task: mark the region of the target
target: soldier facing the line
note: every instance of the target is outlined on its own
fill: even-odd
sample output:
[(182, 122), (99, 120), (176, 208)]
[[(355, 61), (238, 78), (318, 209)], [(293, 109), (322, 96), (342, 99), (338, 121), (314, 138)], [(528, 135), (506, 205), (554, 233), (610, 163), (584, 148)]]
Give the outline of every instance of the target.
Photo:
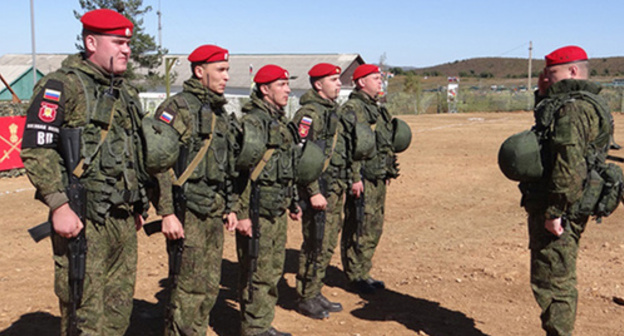
[(237, 176), (234, 166), (237, 128), (234, 117), (230, 118), (223, 107), (227, 102), (223, 95), (229, 76), (228, 50), (214, 45), (201, 45), (187, 57), (191, 63), (192, 77), (184, 82), (183, 91), (168, 99), (161, 104), (154, 115), (143, 120), (148, 142), (148, 169), (161, 172), (156, 175), (160, 192), (156, 205), (158, 214), (162, 216), (162, 232), (168, 240), (172, 268), (179, 266), (179, 270), (170, 270), (172, 286), (166, 317), (165, 335), (206, 335), (210, 311), (216, 301), (219, 289), (223, 248), (224, 221), (228, 230), (233, 231), (237, 224), (236, 214), (231, 210), (237, 197), (234, 191), (234, 181)]
[[(143, 224), (143, 214), (148, 206), (144, 186), (148, 176), (143, 170), (143, 143), (140, 134), (140, 127), (143, 114), (137, 91), (123, 78), (131, 53), (129, 44), (134, 25), (123, 15), (109, 9), (97, 9), (82, 15), (84, 52), (64, 59), (61, 69), (46, 76), (36, 85), (28, 112), (21, 156), (30, 179), (44, 203), (49, 207), (53, 233), (52, 240), (55, 265), (55, 292), (59, 299), (61, 316), (61, 334), (123, 335), (129, 325), (137, 266), (137, 241), (136, 232)], [(77, 303), (73, 299), (68, 283), (69, 255), (68, 247), (79, 235), (86, 238), (86, 265), (82, 299)], [(69, 173), (73, 175), (86, 190), (86, 210), (82, 221), (80, 211), (70, 207), (66, 189)], [(80, 153), (67, 153), (60, 147), (67, 130), (80, 131)], [(71, 157), (82, 159), (71, 173), (66, 168)], [(73, 317), (69, 320), (73, 304), (78, 304)]]

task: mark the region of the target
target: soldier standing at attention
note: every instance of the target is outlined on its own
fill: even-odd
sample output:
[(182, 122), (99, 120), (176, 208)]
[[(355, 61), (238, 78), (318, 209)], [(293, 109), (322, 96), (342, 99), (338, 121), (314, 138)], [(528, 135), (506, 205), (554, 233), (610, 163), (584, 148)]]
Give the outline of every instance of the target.
[[(241, 311), (241, 333), (245, 336), (259, 335), (266, 336), (289, 336), (289, 333), (280, 332), (271, 326), (278, 297), (277, 285), (282, 275), (285, 258), (285, 246), (287, 235), (287, 223), (286, 210), (290, 207), (290, 217), (298, 221), (301, 217), (300, 209), (296, 204), (296, 192), (294, 188), (295, 168), (294, 163), (297, 157), (297, 146), (300, 141), (295, 126), (287, 120), (283, 108), (287, 105), (290, 92), (288, 71), (276, 65), (267, 65), (258, 70), (254, 78), (255, 85), (250, 101), (243, 106), (242, 124), (246, 136), (254, 132), (262, 148), (260, 152), (262, 159), (259, 165), (246, 167), (251, 173), (249, 183), (239, 200), (238, 216), (241, 233), (237, 234), (237, 246), (238, 258), (241, 269), (239, 288)], [(249, 239), (254, 234), (259, 235), (256, 268), (250, 267), (250, 256)], [(253, 211), (259, 211), (259, 223), (252, 223)], [(253, 209), (252, 198), (256, 199), (258, 209)], [(242, 149), (242, 155), (246, 153), (245, 142)]]
[(340, 67), (326, 63), (320, 63), (311, 68), (308, 73), (312, 87), (300, 99), (301, 107), (294, 116), (293, 121), (297, 126), (302, 142), (310, 141), (317, 143), (325, 153), (324, 172), (320, 179), (307, 185), (299, 187), (299, 194), (305, 205), (302, 218), (302, 231), (304, 239), (299, 258), (299, 270), (297, 276), (297, 291), (299, 298), (297, 309), (301, 314), (317, 319), (327, 318), (330, 312), (343, 311), (340, 303), (331, 302), (321, 293), (322, 281), (334, 251), (342, 225), (342, 213), (344, 192), (348, 184), (347, 167), (348, 160), (343, 129), (336, 112), (338, 106), (335, 101), (341, 90)]
[[(160, 192), (156, 205), (158, 214), (162, 216), (162, 232), (168, 240), (170, 258), (181, 258), (171, 293), (166, 316), (165, 335), (206, 335), (210, 311), (216, 301), (219, 289), (223, 248), (224, 220), (228, 230), (234, 230), (238, 221), (232, 209), (236, 197), (233, 191), (233, 181), (236, 176), (234, 165), (235, 129), (224, 107), (227, 102), (223, 95), (229, 76), (228, 50), (214, 45), (201, 45), (187, 57), (191, 64), (192, 77), (184, 82), (183, 91), (164, 101), (153, 115), (144, 119), (144, 126), (152, 136), (146, 137), (148, 144), (147, 165), (149, 170), (160, 172), (156, 175)], [(150, 125), (157, 131), (150, 132)], [(175, 174), (169, 173), (172, 167)]]
[[(384, 282), (371, 278), (372, 259), (382, 233), (383, 228), (386, 187), (389, 183), (390, 179), (398, 177), (398, 169), (395, 154), (393, 150), (393, 132), (392, 119), (386, 108), (377, 101), (378, 94), (382, 88), (381, 72), (378, 66), (370, 64), (363, 64), (355, 69), (353, 76), (356, 88), (350, 95), (348, 100), (341, 108), (339, 113), (345, 122), (346, 130), (352, 134), (356, 124), (360, 123), (369, 126), (375, 133), (376, 152), (370, 159), (354, 161), (352, 165), (352, 178), (351, 192), (347, 197), (345, 207), (345, 220), (341, 243), (343, 267), (353, 290), (362, 294), (373, 294), (376, 290), (385, 288)], [(355, 199), (364, 195), (364, 219), (359, 230), (356, 218)]]
[(580, 237), (588, 222), (589, 214), (580, 210), (585, 197), (584, 190), (585, 180), (588, 176), (590, 158), (595, 157), (603, 164), (608, 149), (611, 129), (610, 114), (604, 100), (599, 96), (600, 86), (589, 81), (589, 71), (587, 53), (577, 46), (568, 46), (556, 50), (546, 56), (546, 66), (540, 75), (535, 110), (536, 130), (545, 130), (543, 147), (549, 149), (543, 154), (544, 172), (538, 182), (522, 182), (519, 187), (523, 193), (522, 203), (529, 216), (529, 245), (531, 252), (531, 286), (535, 297), (542, 310), (541, 316), (542, 326), (548, 336), (572, 336), (576, 313), (578, 293), (576, 287), (576, 262)]
[[(142, 113), (137, 91), (121, 77), (126, 70), (131, 51), (129, 46), (133, 25), (126, 17), (112, 10), (98, 9), (82, 15), (84, 52), (70, 56), (63, 61), (61, 69), (46, 76), (37, 84), (28, 111), (21, 156), (29, 177), (42, 201), (49, 207), (53, 233), (52, 240), (55, 265), (55, 291), (60, 303), (62, 336), (68, 333), (91, 335), (123, 335), (129, 325), (137, 266), (137, 243), (136, 232), (143, 224), (143, 214), (148, 206), (144, 185), (147, 176), (143, 169), (143, 145), (140, 135)], [(68, 279), (70, 239), (83, 234), (87, 238), (86, 266), (82, 298), (77, 307), (73, 318), (69, 319), (71, 297)], [(69, 205), (66, 191), (67, 175), (73, 173), (86, 190), (86, 214), (83, 222)], [(64, 153), (60, 146), (66, 130), (81, 131), (79, 153)], [(66, 171), (67, 157), (75, 154), (82, 160), (72, 172)]]

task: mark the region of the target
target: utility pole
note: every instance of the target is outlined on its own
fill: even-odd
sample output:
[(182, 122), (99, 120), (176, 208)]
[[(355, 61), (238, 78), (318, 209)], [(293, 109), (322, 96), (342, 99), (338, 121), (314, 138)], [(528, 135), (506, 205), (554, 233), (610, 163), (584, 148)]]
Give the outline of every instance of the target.
[(33, 87), (36, 85), (37, 79), (36, 54), (35, 34), (34, 13), (34, 5), (33, 0), (30, 0), (31, 24), (32, 54), (33, 76)]
[(160, 0), (159, 1), (157, 14), (158, 18), (158, 35), (159, 41), (158, 39), (159, 49), (162, 49), (162, 29), (161, 20), (162, 14), (160, 6)]
[(531, 108), (532, 90), (531, 82), (532, 76), (532, 41), (530, 41), (529, 44), (529, 49), (528, 70), (528, 80), (527, 84), (528, 100), (527, 110), (531, 110)]

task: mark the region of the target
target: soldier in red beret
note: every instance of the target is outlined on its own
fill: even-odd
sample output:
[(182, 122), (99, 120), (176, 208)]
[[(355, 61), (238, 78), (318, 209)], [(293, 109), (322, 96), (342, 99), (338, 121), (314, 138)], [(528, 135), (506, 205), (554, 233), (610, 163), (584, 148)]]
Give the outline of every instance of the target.
[(326, 270), (333, 254), (342, 225), (343, 196), (347, 185), (347, 150), (345, 139), (342, 135), (343, 129), (337, 114), (338, 105), (336, 101), (341, 89), (341, 68), (333, 64), (319, 63), (312, 67), (308, 73), (312, 87), (300, 99), (301, 108), (296, 112), (293, 121), (298, 127), (298, 132), (302, 142), (314, 142), (324, 149), (325, 160), (324, 164), (325, 170), (319, 179), (307, 185), (298, 186), (299, 194), (303, 201), (302, 231), (304, 239), (300, 252), (296, 287), (298, 296), (297, 311), (306, 316), (316, 319), (328, 318), (330, 312), (338, 312), (342, 310), (341, 304), (329, 301), (321, 292)]
[[(385, 288), (384, 282), (373, 278), (370, 273), (373, 256), (380, 239), (383, 229), (386, 187), (392, 179), (398, 177), (398, 168), (392, 142), (393, 135), (392, 117), (386, 109), (378, 100), (378, 95), (382, 89), (381, 68), (372, 64), (362, 64), (354, 72), (353, 77), (356, 87), (345, 104), (341, 108), (339, 112), (344, 121), (347, 134), (355, 134), (356, 123), (372, 129), (375, 134), (375, 152), (368, 157), (358, 158), (352, 164), (351, 186), (345, 202), (345, 217), (341, 243), (343, 267), (353, 291), (363, 294), (372, 294)], [(358, 211), (365, 213), (362, 219), (357, 215)], [(355, 201), (364, 197), (364, 202)]]
[[(129, 44), (133, 29), (132, 22), (117, 12), (105, 8), (86, 12), (82, 17), (84, 53), (69, 56), (62, 64), (62, 68), (46, 76), (37, 83), (28, 111), (23, 143), (22, 158), (30, 179), (37, 190), (40, 199), (49, 207), (55, 265), (55, 289), (60, 305), (62, 335), (123, 335), (129, 325), (136, 274), (137, 252), (136, 229), (141, 228), (148, 205), (145, 188), (148, 177), (144, 170), (143, 154), (144, 144), (139, 134), (143, 114), (137, 90), (123, 78), (131, 52)], [(80, 152), (75, 152), (67, 143), (80, 144)], [(86, 268), (81, 275), (80, 260), (86, 260)], [(76, 195), (77, 186), (82, 186), (86, 192)], [(68, 188), (68, 174), (75, 182)]]
[[(611, 115), (603, 98), (598, 95), (601, 89), (599, 85), (588, 80), (589, 76), (588, 56), (582, 48), (575, 46), (568, 46), (556, 50), (545, 56), (546, 66), (540, 74), (536, 99), (534, 129), (540, 138), (540, 144), (548, 150), (541, 153), (544, 171), (539, 181), (526, 181), (519, 183), (523, 196), (521, 202), (528, 214), (529, 246), (531, 253), (531, 287), (537, 302), (541, 308), (542, 327), (549, 336), (572, 336), (577, 308), (576, 269), (579, 241), (590, 216), (606, 216), (610, 212), (597, 212), (604, 204), (600, 195), (605, 193), (605, 189), (589, 189), (588, 186), (594, 185), (593, 176), (600, 175), (596, 167), (605, 167), (605, 159), (609, 146), (609, 136), (612, 130)], [(612, 177), (622, 182), (622, 175)]]
[[(282, 276), (285, 257), (285, 247), (287, 235), (287, 210), (292, 220), (297, 220), (301, 218), (294, 181), (296, 172), (294, 163), (299, 156), (298, 151), (299, 138), (296, 133), (296, 127), (290, 123), (285, 114), (284, 109), (288, 102), (290, 92), (288, 71), (276, 65), (267, 65), (258, 70), (254, 78), (255, 85), (249, 101), (242, 108), (242, 121), (245, 139), (241, 149), (242, 160), (237, 160), (237, 165), (250, 176), (249, 182), (239, 200), (236, 209), (240, 229), (237, 235), (237, 251), (240, 268), (239, 299), (241, 307), (241, 335), (246, 336), (258, 335), (265, 336), (287, 336), (291, 334), (278, 331), (272, 326), (278, 295), (277, 285)], [(254, 152), (262, 156), (250, 161), (245, 158)]]
[[(210, 312), (218, 296), (223, 248), (224, 218), (228, 230), (233, 231), (237, 224), (236, 214), (231, 210), (237, 197), (232, 186), (236, 177), (233, 148), (237, 146), (235, 116), (229, 116), (224, 107), (227, 102), (224, 93), (229, 77), (229, 51), (214, 45), (201, 45), (187, 57), (191, 64), (192, 77), (184, 82), (183, 91), (164, 101), (153, 115), (148, 115), (144, 120), (144, 125), (152, 124), (162, 132), (150, 132), (146, 142), (154, 147), (148, 146), (148, 169), (159, 172), (156, 176), (159, 193), (156, 208), (157, 214), (162, 216), (162, 231), (167, 239), (171, 260), (179, 260), (169, 265), (179, 265), (179, 269), (170, 269), (171, 293), (167, 307), (165, 327), (165, 335), (172, 336), (206, 335)], [(151, 157), (168, 159), (154, 160), (152, 165)], [(170, 169), (174, 170), (175, 176), (170, 173)]]

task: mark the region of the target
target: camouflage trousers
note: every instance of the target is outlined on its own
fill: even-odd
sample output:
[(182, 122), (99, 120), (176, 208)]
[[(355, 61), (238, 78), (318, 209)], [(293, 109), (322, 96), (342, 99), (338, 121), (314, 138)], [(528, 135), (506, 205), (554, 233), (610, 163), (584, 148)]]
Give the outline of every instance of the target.
[(565, 230), (561, 236), (557, 237), (549, 232), (544, 227), (544, 211), (529, 212), (529, 231), (531, 255), (531, 287), (535, 298), (542, 311), (541, 315), (542, 327), (546, 332), (548, 336), (572, 336), (576, 314), (578, 293), (576, 287), (577, 280), (576, 273), (576, 263), (580, 237), (587, 223), (587, 217), (572, 221), (564, 218), (563, 223)]
[(188, 210), (185, 215), (184, 231), (185, 231), (184, 247), (179, 275), (177, 277), (177, 284), (171, 291), (167, 314), (168, 318), (165, 328), (165, 336), (182, 335), (206, 335), (209, 321), (209, 314), (215, 303), (218, 295), (220, 282), (223, 245), (224, 226), (222, 217), (200, 217)]
[[(331, 186), (332, 190), (328, 192), (327, 201), (327, 206), (325, 214), (325, 223), (324, 232), (320, 252), (315, 256), (315, 242), (314, 238), (315, 226), (314, 218), (316, 211), (312, 209), (308, 200), (307, 208), (303, 211), (302, 222), (302, 227), (303, 241), (300, 252), (296, 287), (299, 298), (305, 300), (316, 297), (321, 291), (323, 284), (322, 282), (326, 274), (326, 270), (330, 262), (337, 244), (338, 236), (342, 228), (342, 217), (344, 190), (339, 184), (336, 183)], [(306, 193), (299, 193), (304, 196), (309, 198)]]
[[(82, 301), (77, 310), (78, 328), (82, 331), (81, 335), (100, 335), (107, 336), (124, 334), (129, 325), (132, 308), (137, 264), (137, 239), (134, 218), (126, 213), (108, 217), (103, 225), (95, 224), (91, 221), (87, 220), (85, 233), (87, 242), (86, 267)], [(68, 240), (53, 234), (53, 246), (55, 266), (55, 292), (59, 299), (61, 315), (61, 335), (66, 335), (69, 324), (69, 306), (68, 260), (67, 256)]]
[(249, 238), (237, 233), (237, 251), (240, 268), (239, 289), (239, 300), (241, 307), (241, 335), (248, 336), (259, 334), (269, 329), (274, 318), (275, 308), (278, 298), (278, 292), (277, 285), (282, 276), (285, 258), (285, 247), (287, 235), (287, 214), (285, 213), (278, 217), (270, 219), (260, 216), (260, 230), (259, 253), (256, 271), (252, 274), (253, 292), (253, 299), (250, 303), (249, 273), (250, 267), (248, 248)]
[(370, 277), (370, 271), (372, 267), (372, 259), (382, 234), (383, 228), (385, 206), (386, 188), (385, 180), (380, 180), (371, 181), (363, 179), (364, 186), (365, 208), (365, 216), (363, 225), (361, 229), (361, 235), (358, 235), (358, 226), (355, 215), (356, 211), (353, 196), (347, 193), (345, 205), (345, 216), (344, 225), (341, 243), (342, 255), (342, 261), (345, 273), (350, 281), (364, 280)]

